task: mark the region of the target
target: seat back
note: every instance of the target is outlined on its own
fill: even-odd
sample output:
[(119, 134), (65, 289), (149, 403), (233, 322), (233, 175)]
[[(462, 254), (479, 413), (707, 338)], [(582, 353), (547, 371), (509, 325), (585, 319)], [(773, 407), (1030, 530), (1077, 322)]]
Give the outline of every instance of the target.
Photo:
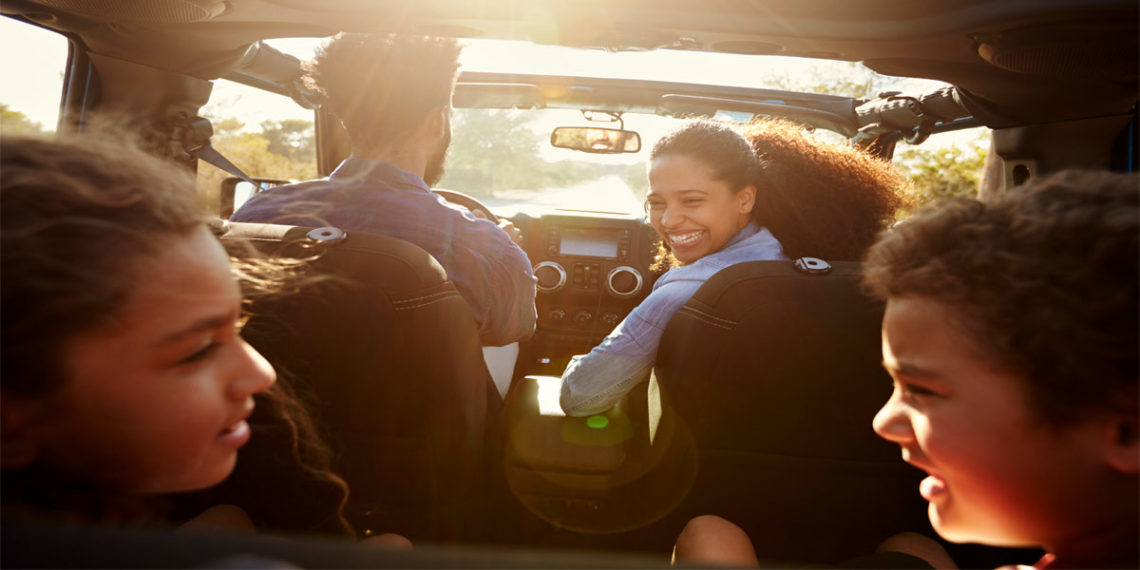
[[(296, 294), (256, 302), (242, 335), (276, 367), (282, 380), (291, 383), (311, 409), (334, 452), (334, 469), (351, 487), (347, 514), (358, 529), (399, 532), (415, 539), (449, 539), (463, 533), (478, 509), (488, 460), (485, 446), (499, 416), (500, 400), (485, 365), (473, 315), (436, 260), (417, 246), (386, 236), (265, 224), (230, 223), (223, 240), (247, 240), (269, 255), (311, 258), (309, 274), (322, 276)], [(278, 452), (258, 451), (257, 432), (239, 459), (238, 471), (228, 484), (251, 487), (242, 491), (262, 497), (258, 509), (284, 520), (303, 510), (297, 503), (317, 499), (295, 489), (276, 489), (259, 462)]]
[(872, 418), (891, 393), (891, 380), (881, 367), (880, 333), (882, 306), (861, 294), (858, 283), (859, 263), (833, 262), (826, 273), (812, 274), (796, 269), (791, 261), (760, 261), (735, 265), (715, 274), (669, 322), (660, 345), (655, 370), (662, 394), (678, 420), (692, 432), (699, 458), (697, 481), (680, 509), (684, 516), (714, 513), (740, 524), (751, 536), (761, 559), (832, 563), (873, 551), (878, 542), (901, 530), (929, 530), (924, 505), (916, 490), (921, 473), (901, 462), (897, 446), (878, 438), (871, 428)]

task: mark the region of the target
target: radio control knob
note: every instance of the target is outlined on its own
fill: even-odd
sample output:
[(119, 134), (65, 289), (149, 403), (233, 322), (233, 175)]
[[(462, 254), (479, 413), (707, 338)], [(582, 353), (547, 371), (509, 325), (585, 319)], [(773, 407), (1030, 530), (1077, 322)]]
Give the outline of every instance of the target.
[(628, 297), (636, 294), (641, 290), (643, 283), (643, 279), (640, 273), (631, 267), (627, 266), (619, 266), (610, 271), (606, 280), (606, 288), (613, 295), (619, 297)]
[(574, 322), (578, 323), (582, 323), (589, 322), (593, 317), (592, 313), (588, 311), (584, 310), (580, 310), (575, 313), (573, 318)]
[(560, 322), (566, 317), (566, 313), (563, 309), (559, 308), (555, 308), (550, 311), (547, 315), (548, 319), (553, 322)]
[(606, 325), (613, 326), (619, 323), (622, 317), (619, 314), (611, 312), (603, 313), (599, 320)]
[(550, 261), (542, 261), (534, 267), (534, 274), (537, 279), (537, 290), (544, 292), (553, 292), (559, 290), (565, 285), (567, 278), (567, 274), (564, 268), (556, 262)]

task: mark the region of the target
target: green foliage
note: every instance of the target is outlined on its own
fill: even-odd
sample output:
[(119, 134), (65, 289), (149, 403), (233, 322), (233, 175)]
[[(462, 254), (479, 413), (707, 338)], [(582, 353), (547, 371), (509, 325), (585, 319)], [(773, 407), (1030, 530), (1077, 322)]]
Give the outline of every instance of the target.
[[(210, 118), (214, 129), (212, 144), (220, 153), (252, 177), (284, 179), (296, 181), (317, 178), (314, 131), (312, 122), (301, 120), (266, 121), (262, 123), (260, 132), (243, 131), (244, 123), (235, 118)], [(202, 161), (198, 168), (198, 188), (212, 204), (217, 204), (221, 181), (231, 174)]]
[(41, 133), (45, 132), (44, 127), (38, 122), (32, 121), (22, 112), (10, 109), (7, 104), (0, 103), (0, 133), (6, 134), (29, 133)]
[(988, 131), (983, 130), (972, 139), (962, 144), (928, 148), (920, 146), (904, 148), (896, 153), (895, 162), (909, 178), (913, 187), (911, 199), (916, 209), (937, 199), (960, 196), (967, 197), (976, 197), (982, 176), (989, 143)]
[(492, 198), (497, 190), (521, 189), (556, 186), (567, 186), (589, 179), (589, 173), (580, 171), (575, 164), (567, 162), (545, 162), (540, 156), (540, 144), (544, 139), (539, 136), (526, 114), (516, 110), (486, 109), (470, 109), (454, 113), (452, 129), (453, 137), (446, 165), (446, 172), (439, 187), (458, 189), (477, 197)]
[(313, 122), (299, 119), (286, 119), (279, 121), (265, 121), (261, 123), (262, 136), (269, 140), (268, 152), (287, 157), (294, 161), (302, 161), (311, 160), (316, 156), (315, 141), (313, 134)]

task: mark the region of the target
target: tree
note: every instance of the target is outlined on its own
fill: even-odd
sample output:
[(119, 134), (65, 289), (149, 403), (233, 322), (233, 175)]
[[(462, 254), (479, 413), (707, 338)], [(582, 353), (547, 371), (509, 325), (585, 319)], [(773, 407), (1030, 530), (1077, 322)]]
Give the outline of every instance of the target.
[(7, 104), (0, 103), (0, 132), (5, 134), (28, 133), (41, 133), (45, 131), (44, 127), (38, 122), (30, 120), (24, 113), (10, 109)]
[(909, 147), (896, 153), (895, 163), (901, 167), (911, 181), (913, 188), (911, 197), (916, 209), (936, 199), (961, 196), (966, 197), (976, 197), (981, 179), (989, 144), (988, 130), (983, 130), (966, 143), (931, 148)]
[[(262, 123), (260, 132), (245, 131), (243, 122), (235, 118), (224, 118), (210, 117), (215, 131), (211, 141), (212, 146), (251, 177), (280, 179), (296, 181), (316, 178), (315, 137), (311, 122), (302, 120), (266, 121)], [(222, 180), (232, 175), (205, 162), (200, 162), (198, 168), (198, 187), (210, 204), (217, 204)]]
[(515, 110), (483, 109), (472, 109), (455, 113), (453, 120), (453, 138), (447, 161), (447, 169), (440, 187), (457, 188), (479, 197), (494, 197), (494, 190), (534, 186), (534, 175), (542, 171), (535, 166), (540, 163), (538, 140), (525, 114)]
[(314, 122), (301, 119), (286, 119), (279, 121), (265, 121), (261, 123), (262, 135), (269, 141), (268, 152), (287, 157), (295, 161), (311, 160), (315, 155)]

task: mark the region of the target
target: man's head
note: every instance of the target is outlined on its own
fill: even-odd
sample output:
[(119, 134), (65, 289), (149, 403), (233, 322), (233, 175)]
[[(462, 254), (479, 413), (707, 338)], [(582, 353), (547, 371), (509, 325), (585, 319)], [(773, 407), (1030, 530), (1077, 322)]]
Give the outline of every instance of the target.
[(1035, 543), (1057, 551), (1092, 524), (1113, 524), (1134, 529), (1140, 430), (1137, 423), (1140, 332), (1140, 181), (1134, 176), (1092, 172), (1068, 172), (1041, 179), (986, 201), (958, 200), (927, 210), (884, 234), (868, 254), (863, 277), (871, 292), (888, 303), (883, 327), (883, 362), (896, 381), (895, 392), (874, 420), (876, 432), (901, 446), (904, 459), (931, 474), (921, 485), (935, 528), (948, 539), (1010, 545)]
[(442, 163), (450, 137), (449, 120), (451, 97), (457, 75), (460, 46), (455, 39), (405, 35), (378, 35), (341, 33), (328, 42), (308, 66), (314, 85), (324, 94), (327, 108), (342, 121), (357, 153), (365, 153), (402, 145), (429, 121), (443, 121), (444, 134), (430, 154), (427, 172), (442, 174)]

